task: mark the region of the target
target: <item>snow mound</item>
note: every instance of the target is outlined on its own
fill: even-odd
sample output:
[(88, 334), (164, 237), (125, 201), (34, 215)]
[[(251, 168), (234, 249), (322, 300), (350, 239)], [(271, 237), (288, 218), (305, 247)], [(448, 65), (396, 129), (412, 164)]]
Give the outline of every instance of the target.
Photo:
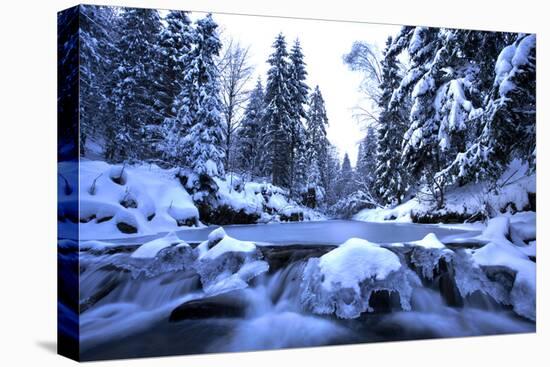
[(516, 313), (532, 320), (536, 320), (536, 268), (535, 263), (529, 260), (526, 254), (521, 251), (512, 244), (500, 242), (492, 242), (480, 249), (475, 251), (473, 257), (475, 262), (481, 266), (503, 266), (509, 268), (515, 273), (515, 277), (512, 289), (510, 293), (510, 301)]
[[(484, 247), (472, 251), (471, 258), (474, 264), (469, 264), (467, 269), (456, 274), (468, 274), (469, 278), (459, 282), (459, 288), (462, 284), (462, 293), (468, 293), (476, 288), (492, 295), (498, 302), (511, 304), (517, 314), (532, 320), (536, 320), (536, 264), (529, 259), (529, 255), (525, 252), (526, 246), (517, 246), (509, 240), (512, 222), (517, 224), (522, 222), (517, 218), (506, 216), (502, 216), (491, 219), (488, 223), (487, 228), (476, 239), (487, 243)], [(502, 296), (502, 292), (497, 289), (497, 294), (490, 294), (492, 287), (488, 285), (488, 280), (482, 275), (478, 276), (478, 282), (472, 280), (472, 275), (476, 274), (475, 267), (490, 271), (494, 269), (499, 269), (514, 280), (508, 296)], [(519, 217), (533, 218), (527, 213)]]
[(269, 222), (274, 221), (287, 220), (294, 215), (296, 220), (317, 220), (326, 219), (323, 215), (316, 211), (306, 207), (299, 205), (293, 200), (289, 198), (289, 193), (281, 188), (266, 182), (244, 182), (242, 177), (234, 173), (228, 173), (224, 179), (216, 178), (215, 181), (218, 187), (219, 204), (228, 206), (235, 211), (242, 211), (247, 214), (253, 215), (257, 215), (259, 222)]
[(430, 233), (427, 235), (421, 240), (410, 242), (411, 245), (416, 246), (422, 247), (428, 249), (444, 249), (445, 247), (446, 246), (442, 243), (440, 241), (434, 233)]
[(171, 232), (166, 236), (146, 243), (142, 245), (132, 253), (131, 258), (154, 258), (162, 250), (168, 247), (173, 246), (184, 246), (188, 247), (189, 245), (183, 241), (179, 239), (175, 233)]
[(510, 236), (513, 243), (517, 245), (522, 246), (536, 239), (536, 212), (524, 212), (522, 213), (518, 213), (510, 217)]
[(247, 287), (250, 280), (269, 270), (269, 266), (267, 262), (263, 261), (261, 253), (252, 242), (238, 240), (231, 237), (226, 234), (222, 227), (221, 227), (209, 233), (208, 240), (201, 243), (197, 248), (198, 258), (195, 264), (195, 268), (200, 277), (204, 292), (209, 295), (213, 295)]
[(353, 238), (321, 257), (309, 259), (304, 269), (301, 287), (301, 302), (305, 307), (318, 314), (329, 314), (333, 313), (338, 317), (347, 319), (359, 317), (362, 312), (374, 311), (369, 304), (371, 296), (374, 292), (383, 290), (397, 293), (399, 296), (401, 309), (410, 310), (411, 306), (410, 301), (414, 285), (419, 285), (419, 279), (414, 273), (402, 265), (397, 255), (390, 251), (375, 244), (364, 240)]
[[(132, 236), (150, 235), (162, 232), (171, 232), (181, 226), (200, 225), (198, 211), (191, 197), (175, 177), (175, 171), (162, 169), (155, 165), (112, 165), (99, 161), (81, 161), (79, 177), (80, 204), (79, 221), (80, 235), (82, 239), (111, 239)], [(61, 195), (59, 198), (60, 204), (75, 197)]]
[(410, 215), (412, 211), (422, 206), (422, 204), (415, 198), (393, 208), (382, 208), (366, 209), (362, 210), (352, 218), (356, 220), (370, 222), (377, 222), (392, 221), (409, 223), (412, 222), (411, 215)]
[(490, 242), (491, 241), (496, 241), (502, 243), (509, 243), (508, 237), (510, 230), (510, 219), (504, 216), (500, 216), (489, 220), (486, 228), (479, 236), (475, 236), (477, 240)]
[(410, 255), (411, 262), (416, 268), (420, 269), (422, 276), (426, 279), (431, 280), (434, 278), (434, 274), (438, 272), (441, 261), (450, 262), (453, 255), (453, 252), (442, 243), (440, 241), (435, 234), (430, 233), (421, 240), (411, 242), (408, 244), (414, 247)]
[(359, 291), (359, 283), (368, 278), (379, 280), (385, 279), (389, 273), (400, 270), (401, 264), (397, 256), (390, 251), (380, 247), (376, 244), (357, 238), (352, 238), (334, 250), (326, 254), (320, 258), (319, 265), (320, 271), (324, 275), (323, 288), (330, 290), (337, 284), (342, 287), (349, 288)]
[(208, 241), (201, 243), (198, 248), (200, 252), (199, 259), (208, 260), (213, 260), (228, 253), (251, 253), (256, 251), (256, 245), (251, 242), (238, 240), (231, 237), (226, 234), (222, 227), (221, 227), (211, 232), (208, 237)]
[(226, 235), (225, 231), (224, 231), (223, 227), (219, 227), (211, 232), (208, 236), (208, 241), (212, 243), (216, 243), (223, 239)]

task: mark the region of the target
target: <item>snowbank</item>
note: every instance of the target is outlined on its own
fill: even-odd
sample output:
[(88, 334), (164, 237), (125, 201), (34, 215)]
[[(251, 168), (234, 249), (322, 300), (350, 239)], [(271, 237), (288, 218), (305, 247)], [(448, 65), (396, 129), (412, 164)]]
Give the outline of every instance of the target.
[(323, 215), (316, 211), (300, 205), (288, 198), (289, 193), (281, 188), (265, 182), (261, 183), (257, 182), (244, 182), (240, 176), (231, 173), (226, 176), (225, 180), (217, 178), (215, 180), (219, 188), (218, 192), (220, 205), (226, 205), (237, 211), (243, 210), (246, 214), (253, 214), (258, 216), (258, 222), (263, 222), (287, 220), (317, 220), (326, 219)]
[(503, 213), (516, 214), (514, 213), (533, 209), (533, 199), (536, 192), (536, 176), (528, 171), (528, 165), (518, 160), (514, 160), (498, 181), (502, 187), (496, 192), (487, 190), (487, 186), (483, 183), (473, 183), (460, 187), (452, 187), (448, 189), (445, 198), (445, 207), (438, 210), (434, 209), (432, 204), (415, 197), (400, 205), (390, 208), (379, 208), (362, 210), (354, 216), (355, 220), (378, 222), (386, 221), (409, 222), (413, 221), (435, 223), (442, 222), (447, 223), (451, 222), (461, 223), (467, 221), (479, 221), (485, 214), (487, 209), (491, 210), (493, 216)]
[[(68, 184), (60, 184), (58, 188), (59, 206), (61, 228), (79, 226), (80, 236), (82, 240), (113, 239), (131, 236), (141, 236), (173, 231), (184, 228), (201, 226), (197, 202), (201, 195), (191, 196), (178, 177), (180, 171), (176, 169), (163, 169), (155, 165), (111, 165), (105, 162), (81, 160), (80, 165), (80, 172), (76, 164), (60, 164), (59, 170), (68, 183), (79, 182), (79, 187), (72, 187)], [(312, 220), (325, 219), (318, 212), (298, 205), (288, 198), (288, 193), (280, 188), (267, 183), (243, 182), (238, 175), (228, 175), (226, 179), (215, 178), (215, 202), (211, 203), (211, 213), (218, 212), (206, 221), (214, 225), (217, 218), (227, 224), (239, 224), (243, 218), (255, 222), (265, 222), (285, 220)]]
[[(164, 170), (154, 165), (131, 166), (127, 165), (112, 165), (99, 161), (81, 161), (79, 174), (80, 208), (78, 217), (81, 239), (107, 239), (154, 234), (161, 232), (171, 232), (187, 222), (198, 226), (198, 212), (191, 197), (174, 177), (174, 173), (170, 170)], [(76, 200), (75, 196), (70, 197), (60, 194), (59, 199), (61, 205), (70, 200)]]

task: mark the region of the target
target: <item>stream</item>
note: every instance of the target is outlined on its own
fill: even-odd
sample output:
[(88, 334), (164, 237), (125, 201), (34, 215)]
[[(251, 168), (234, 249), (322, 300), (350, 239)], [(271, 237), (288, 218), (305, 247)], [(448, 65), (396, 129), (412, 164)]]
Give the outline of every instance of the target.
[[(131, 254), (136, 245), (159, 236), (112, 241), (122, 245), (106, 252), (80, 251), (80, 335), (82, 360), (142, 357), (164, 355), (244, 351), (373, 342), (533, 332), (536, 323), (516, 315), (509, 306), (501, 304), (480, 291), (462, 298), (456, 288), (455, 274), (464, 270), (452, 268), (451, 263), (440, 265), (429, 278), (421, 276), (421, 272), (410, 260), (411, 249), (407, 247), (386, 247), (398, 255), (403, 267), (418, 275), (419, 282), (412, 291), (410, 310), (404, 310), (395, 299), (393, 290), (380, 290), (373, 293), (368, 301), (371, 310), (355, 318), (344, 319), (332, 314), (317, 314), (304, 304), (304, 270), (309, 261), (321, 256), (353, 236), (382, 244), (419, 240), (429, 233), (434, 233), (444, 243), (464, 242), (480, 232), (413, 224), (375, 223), (335, 220), (336, 221), (224, 226), (226, 234), (237, 239), (260, 243), (260, 257), (269, 264), (269, 271), (250, 279), (247, 287), (209, 295), (201, 285), (201, 278), (176, 251), (170, 250), (153, 259), (134, 259)], [(213, 227), (178, 231), (178, 237), (192, 244), (205, 240)], [(453, 248), (458, 257), (463, 256), (461, 249)]]

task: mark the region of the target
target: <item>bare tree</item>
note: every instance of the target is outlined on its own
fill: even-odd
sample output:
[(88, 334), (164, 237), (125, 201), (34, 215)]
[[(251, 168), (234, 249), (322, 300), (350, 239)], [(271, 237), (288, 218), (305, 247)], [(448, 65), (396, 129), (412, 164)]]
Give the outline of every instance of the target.
[(378, 104), (381, 92), (379, 87), (382, 81), (382, 68), (381, 66), (382, 54), (376, 46), (363, 41), (357, 41), (353, 43), (351, 51), (343, 56), (343, 61), (352, 71), (356, 71), (362, 73), (363, 77), (359, 88), (364, 96), (364, 101), (359, 105), (355, 107), (354, 116), (361, 122), (365, 122), (369, 125), (376, 125), (378, 122), (377, 116), (379, 115)]
[(222, 111), (225, 122), (224, 130), (225, 167), (227, 172), (231, 171), (231, 165), (234, 135), (240, 123), (246, 103), (248, 99), (250, 82), (253, 75), (254, 68), (250, 64), (249, 47), (244, 47), (237, 41), (230, 39), (226, 42), (226, 46), (219, 60), (218, 66), (220, 74), (221, 93), (222, 101)]

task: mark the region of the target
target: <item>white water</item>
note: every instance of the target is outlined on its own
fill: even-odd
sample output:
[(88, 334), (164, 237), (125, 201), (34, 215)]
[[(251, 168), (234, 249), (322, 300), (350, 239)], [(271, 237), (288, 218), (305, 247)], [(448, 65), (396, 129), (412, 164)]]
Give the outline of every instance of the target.
[[(158, 354), (181, 354), (272, 349), (374, 341), (534, 332), (535, 324), (520, 318), (507, 308), (496, 304), (486, 296), (478, 296), (474, 302), (466, 300), (464, 307), (449, 307), (441, 296), (436, 281), (431, 284), (416, 287), (413, 292), (410, 311), (393, 310), (387, 313), (364, 314), (357, 319), (341, 320), (332, 315), (318, 316), (300, 302), (303, 288), (303, 271), (306, 261), (302, 260), (287, 264), (277, 271), (263, 274), (252, 280), (247, 288), (229, 292), (225, 295), (244, 307), (242, 317), (220, 317), (168, 322), (171, 312), (183, 303), (207, 297), (195, 272), (189, 268), (166, 266), (158, 259), (132, 259), (129, 253), (103, 254), (81, 253), (81, 304), (111, 285), (109, 291), (82, 309), (80, 318), (81, 348), (85, 359), (143, 356)], [(375, 226), (349, 221), (328, 222), (225, 227), (229, 235), (245, 240), (253, 240), (263, 233), (267, 242), (273, 241), (271, 229), (278, 231), (281, 238), (279, 244), (301, 242), (313, 243), (317, 238), (324, 238), (323, 244), (329, 244), (351, 235), (362, 236), (374, 241), (386, 236), (386, 242), (395, 242), (413, 228), (409, 241), (421, 238), (428, 231), (440, 230), (439, 236), (449, 238), (473, 234), (430, 226)], [(209, 231), (179, 232), (180, 237), (188, 233), (202, 236)], [(339, 225), (344, 233), (336, 232)], [(156, 269), (150, 273), (143, 269)], [(376, 228), (383, 232), (371, 232)], [(298, 235), (296, 231), (306, 229)]]

